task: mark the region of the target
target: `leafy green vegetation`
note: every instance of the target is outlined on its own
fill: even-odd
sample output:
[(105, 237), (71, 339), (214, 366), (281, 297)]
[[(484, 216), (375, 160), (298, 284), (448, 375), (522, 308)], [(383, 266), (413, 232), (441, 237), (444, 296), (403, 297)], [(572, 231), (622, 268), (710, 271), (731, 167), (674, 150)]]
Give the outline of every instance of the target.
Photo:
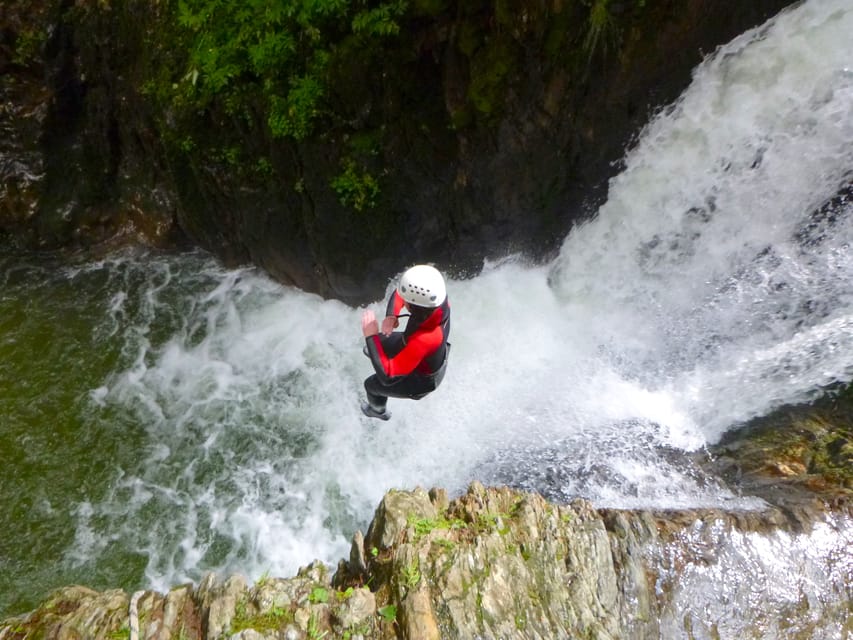
[(336, 596), (339, 602), (342, 602), (348, 599), (353, 595), (354, 591), (353, 587), (349, 587), (344, 591), (336, 591)]
[[(469, 76), (466, 90), (467, 112), (489, 122), (500, 114), (507, 88), (521, 68), (524, 51), (519, 14), (542, 10), (503, 0), (452, 3), (445, 0), (389, 0), (349, 2), (345, 0), (295, 0), (291, 2), (256, 0), (234, 3), (227, 0), (177, 0), (168, 4), (172, 19), (171, 32), (161, 34), (170, 51), (156, 58), (144, 89), (187, 120), (215, 112), (238, 128), (264, 127), (272, 138), (300, 141), (352, 122), (344, 111), (354, 97), (369, 104), (371, 88), (360, 85), (361, 74), (350, 77), (353, 69), (387, 68), (381, 65), (391, 51), (403, 61), (417, 58), (419, 44), (411, 37), (422, 32), (424, 16), (455, 19), (455, 45), (465, 58)], [(569, 33), (586, 30), (580, 46), (589, 58), (616, 45), (620, 29), (610, 0), (581, 0), (538, 15), (550, 24), (546, 47), (554, 56), (573, 42)], [(332, 187), (352, 207), (370, 208), (377, 194), (376, 180), (348, 161)], [(646, 0), (633, 0), (633, 9), (643, 9)]]
[(327, 603), (329, 598), (329, 594), (327, 589), (320, 587), (314, 588), (309, 596), (309, 602), (316, 604), (319, 603)]
[(590, 61), (597, 50), (601, 50), (603, 55), (607, 54), (608, 50), (612, 47), (617, 37), (617, 29), (609, 7), (610, 0), (594, 0), (589, 11), (589, 27), (583, 45)]
[(421, 575), (417, 558), (411, 563), (402, 569), (402, 583), (409, 589), (414, 589), (420, 583)]
[(395, 622), (396, 620), (397, 609), (395, 605), (390, 604), (385, 606), (378, 609), (378, 613), (383, 620), (387, 622)]
[[(609, 54), (611, 50), (616, 49), (622, 36), (622, 27), (624, 22), (616, 19), (614, 7), (615, 3), (610, 0), (583, 0), (589, 7), (586, 34), (583, 41), (583, 49), (586, 55), (587, 67), (597, 53), (605, 57)], [(633, 5), (634, 10), (643, 10), (646, 5), (646, 0), (634, 0)], [(624, 14), (630, 3), (621, 3), (619, 11)]]
[(456, 547), (456, 543), (451, 540), (443, 538), (438, 538), (432, 541), (433, 546), (442, 549), (446, 552), (450, 552)]
[(350, 207), (358, 212), (373, 208), (377, 205), (380, 192), (378, 181), (367, 170), (359, 170), (354, 161), (347, 157), (342, 163), (343, 169), (342, 173), (336, 176), (331, 180), (330, 185), (337, 195), (342, 205)]
[(505, 521), (510, 519), (512, 516), (506, 513), (495, 513), (489, 512), (480, 515), (476, 526), (478, 531), (485, 532), (496, 532), (503, 536), (511, 531)]
[(515, 625), (517, 630), (522, 631), (526, 628), (527, 624), (527, 620), (526, 616), (523, 612), (515, 615), (514, 619)]
[(366, 636), (371, 633), (371, 628), (369, 624), (364, 624), (360, 625), (356, 625), (349, 629), (344, 630), (342, 636), (343, 640), (349, 640), (356, 636)]
[(198, 111), (209, 108), (216, 102), (223, 104), (226, 114), (250, 122), (260, 110), (272, 137), (302, 140), (313, 133), (316, 122), (326, 108), (323, 102), (329, 92), (328, 71), (337, 46), (347, 37), (361, 38), (367, 42), (396, 35), (399, 31), (398, 19), (407, 9), (407, 0), (394, 0), (370, 6), (365, 3), (352, 3), (345, 0), (296, 0), (292, 2), (275, 2), (268, 0), (248, 0), (238, 3), (221, 0), (178, 0), (176, 18), (185, 35), (187, 67), (174, 85), (173, 104)]
[[(515, 89), (524, 94), (524, 70), (545, 50), (543, 77), (546, 81), (556, 69), (578, 78), (588, 56), (617, 44), (629, 19), (645, 1), (583, 0), (547, 4), (510, 0), (295, 0), (283, 3), (277, 0), (171, 0), (153, 5), (134, 0), (125, 4), (73, 3), (74, 32), (87, 33), (106, 20), (111, 22), (111, 31), (127, 40), (127, 55), (133, 66), (126, 76), (142, 93), (140, 108), (151, 116), (167, 154), (170, 171), (177, 175), (184, 202), (197, 201), (217, 188), (258, 187), (276, 204), (264, 210), (298, 214), (302, 207), (340, 205), (351, 211), (344, 224), (366, 230), (371, 242), (383, 247), (401, 223), (399, 159), (426, 148), (449, 149), (454, 129), (487, 128), (499, 122)], [(35, 34), (21, 34), (21, 50), (33, 51), (39, 45)], [(202, 227), (205, 212), (200, 206), (184, 218)]]
[(262, 574), (255, 583), (255, 587), (258, 588), (265, 586), (270, 583), (271, 578), (269, 570), (267, 568)]

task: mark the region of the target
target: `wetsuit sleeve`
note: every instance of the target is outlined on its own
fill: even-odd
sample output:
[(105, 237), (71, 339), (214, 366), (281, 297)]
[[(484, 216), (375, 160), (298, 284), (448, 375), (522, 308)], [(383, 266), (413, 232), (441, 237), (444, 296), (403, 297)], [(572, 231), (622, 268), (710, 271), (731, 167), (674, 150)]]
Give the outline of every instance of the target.
[(382, 347), (380, 339), (378, 335), (366, 336), (365, 339), (366, 345), (369, 357), (377, 376), (383, 384), (389, 383), (390, 379), (382, 362), (387, 362), (388, 359)]
[(403, 300), (395, 288), (389, 299), (386, 309), (386, 316), (396, 316), (400, 314), (403, 309)]

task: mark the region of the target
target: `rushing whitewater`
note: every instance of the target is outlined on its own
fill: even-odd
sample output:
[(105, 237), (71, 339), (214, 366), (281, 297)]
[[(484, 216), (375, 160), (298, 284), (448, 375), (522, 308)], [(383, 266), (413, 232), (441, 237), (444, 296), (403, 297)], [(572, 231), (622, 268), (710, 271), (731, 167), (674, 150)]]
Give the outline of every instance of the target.
[[(699, 473), (678, 455), (716, 441), (726, 430), (782, 404), (812, 398), (828, 385), (853, 379), (853, 6), (848, 0), (813, 0), (734, 40), (703, 63), (682, 98), (652, 120), (625, 159), (624, 171), (611, 182), (608, 201), (593, 217), (570, 233), (553, 264), (531, 266), (516, 259), (485, 265), (481, 276), (447, 284), (454, 317), (452, 358), (442, 387), (420, 402), (390, 400), (390, 423), (363, 418), (358, 406), (371, 364), (361, 353), (360, 310), (275, 284), (254, 270), (226, 270), (201, 253), (175, 257), (124, 254), (64, 274), (72, 309), (87, 303), (95, 352), (87, 354), (111, 372), (79, 393), (81, 422), (110, 441), (94, 441), (84, 454), (105, 483), (79, 488), (84, 497), (71, 503), (74, 535), (63, 562), (94, 570), (112, 552), (125, 565), (138, 564), (143, 585), (161, 590), (213, 571), (287, 575), (316, 557), (331, 563), (348, 554), (348, 538), (367, 524), (382, 494), (393, 487), (442, 486), (456, 493), (474, 479), (534, 489), (560, 501), (580, 496), (614, 507), (756, 506)], [(90, 365), (66, 364), (64, 380), (85, 379)], [(693, 598), (705, 578), (695, 575), (683, 597)], [(797, 556), (798, 541), (773, 554)], [(14, 288), (16, 275), (6, 272), (6, 289)], [(61, 507), (44, 501), (45, 514)]]
[(592, 219), (569, 234), (554, 264), (531, 267), (515, 261), (487, 265), (476, 279), (448, 283), (455, 322), (452, 359), (443, 387), (421, 402), (391, 401), (393, 421), (379, 424), (361, 416), (357, 406), (370, 365), (361, 353), (359, 310), (274, 284), (254, 271), (225, 271), (199, 257), (181, 266), (164, 259), (145, 266), (147, 283), (132, 285), (120, 276), (138, 278), (131, 264), (106, 267), (112, 275), (109, 323), (100, 330), (123, 338), (123, 366), (90, 394), (92, 419), (120, 420), (138, 434), (138, 459), (118, 469), (108, 496), (79, 505), (75, 553), (84, 559), (115, 539), (148, 555), (147, 579), (161, 589), (210, 569), (287, 572), (315, 557), (333, 562), (346, 554), (348, 536), (365, 525), (381, 495), (389, 488), (437, 485), (460, 491), (473, 478), (537, 489), (557, 499), (583, 495), (604, 506), (748, 505), (665, 452), (700, 448), (737, 423), (784, 403), (808, 399), (829, 383), (850, 380), (853, 333), (853, 220), (850, 189), (853, 172), (853, 10), (848, 1), (810, 2), (731, 42), (696, 70), (694, 82), (679, 101), (650, 122), (610, 188), (609, 200)]

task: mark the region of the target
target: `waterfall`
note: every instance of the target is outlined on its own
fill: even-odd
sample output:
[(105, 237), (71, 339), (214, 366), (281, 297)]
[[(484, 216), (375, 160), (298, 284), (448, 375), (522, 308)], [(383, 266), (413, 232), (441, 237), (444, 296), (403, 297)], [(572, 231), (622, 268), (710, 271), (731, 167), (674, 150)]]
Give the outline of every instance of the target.
[[(487, 265), (477, 278), (447, 284), (454, 317), (453, 355), (443, 387), (420, 402), (391, 400), (392, 422), (379, 424), (362, 417), (357, 407), (370, 366), (360, 351), (359, 310), (274, 284), (253, 270), (227, 271), (201, 259), (203, 266), (146, 265), (148, 284), (131, 291), (116, 276), (109, 316), (123, 338), (123, 360), (129, 363), (92, 392), (93, 416), (111, 422), (117, 413), (143, 435), (137, 463), (123, 466), (109, 495), (79, 512), (79, 550), (85, 555), (114, 536), (145, 550), (148, 578), (160, 587), (197, 576), (202, 567), (289, 571), (313, 557), (332, 559), (346, 555), (349, 533), (365, 524), (381, 495), (389, 488), (438, 485), (459, 492), (473, 479), (510, 483), (565, 499), (580, 495), (613, 507), (752, 506), (667, 452), (700, 448), (733, 426), (780, 404), (808, 399), (828, 384), (853, 378), (849, 353), (853, 331), (853, 219), (849, 195), (853, 177), (853, 52), (853, 10), (846, 1), (808, 3), (732, 41), (698, 67), (691, 88), (650, 122), (610, 186), (609, 199), (591, 220), (571, 231), (553, 265), (531, 266), (515, 259)], [(115, 522), (92, 540), (90, 521), (99, 515)], [(389, 292), (377, 291), (377, 311)]]
[[(727, 430), (783, 404), (812, 399), (828, 385), (853, 379), (853, 23), (850, 0), (812, 0), (735, 39), (700, 64), (686, 93), (650, 121), (610, 185), (608, 200), (591, 219), (571, 231), (554, 263), (534, 266), (513, 258), (485, 264), (480, 276), (447, 282), (453, 317), (453, 355), (442, 387), (422, 401), (390, 400), (391, 422), (370, 421), (358, 411), (363, 379), (372, 371), (361, 351), (360, 310), (276, 284), (254, 269), (226, 269), (201, 252), (176, 257), (128, 252), (32, 281), (38, 268), (3, 262), (6, 296), (30, 297), (20, 331), (39, 341), (37, 303), (54, 305), (45, 322), (64, 317), (84, 348), (56, 347), (49, 357), (20, 355), (49, 384), (69, 384), (64, 407), (82, 426), (72, 451), (57, 449), (55, 461), (75, 484), (66, 506), (46, 498), (35, 507), (50, 515), (67, 508), (71, 531), (61, 563), (69, 575), (105, 575), (105, 564), (130, 567), (145, 586), (163, 591), (212, 571), (288, 575), (316, 557), (331, 563), (347, 555), (351, 533), (367, 525), (380, 498), (390, 487), (441, 486), (458, 493), (473, 479), (534, 489), (558, 500), (582, 496), (607, 507), (757, 507), (761, 501), (734, 495), (714, 478), (705, 477), (679, 454), (713, 443)], [(376, 295), (375, 310), (381, 310), (394, 281)]]

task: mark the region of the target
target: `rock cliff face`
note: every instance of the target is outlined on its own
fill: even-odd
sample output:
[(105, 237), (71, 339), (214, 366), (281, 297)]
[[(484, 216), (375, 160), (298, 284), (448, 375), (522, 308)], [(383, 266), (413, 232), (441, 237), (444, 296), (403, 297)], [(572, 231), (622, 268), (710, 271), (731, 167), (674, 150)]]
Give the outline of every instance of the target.
[(158, 243), (172, 238), (177, 203), (164, 168), (157, 134), (130, 71), (142, 59), (143, 22), (138, 33), (115, 29), (114, 11), (104, 2), (83, 31), (82, 10), (86, 3), (11, 0), (0, 7), (0, 145), (0, 238), (8, 246), (32, 249), (86, 248), (108, 240), (130, 239)]
[[(155, 640), (268, 640), (330, 637), (341, 638), (472, 639), (479, 638), (597, 638), (726, 637), (726, 614), (711, 614), (710, 594), (702, 594), (697, 604), (684, 591), (707, 574), (711, 589), (744, 588), (728, 582), (763, 580), (757, 562), (749, 573), (726, 575), (726, 550), (752, 539), (759, 554), (771, 548), (781, 534), (783, 542), (822, 526), (836, 539), (828, 553), (831, 577), (815, 594), (806, 591), (779, 610), (756, 610), (756, 624), (739, 627), (757, 638), (845, 637), (853, 623), (849, 606), (853, 509), (851, 478), (851, 399), (831, 398), (815, 408), (788, 410), (752, 426), (702, 457), (701, 465), (728, 475), (732, 485), (765, 500), (765, 509), (727, 512), (715, 509), (668, 511), (598, 510), (582, 499), (566, 505), (550, 504), (536, 494), (472, 484), (466, 494), (450, 501), (443, 490), (390, 491), (379, 505), (366, 536), (356, 532), (349, 560), (339, 562), (336, 572), (316, 561), (291, 578), (263, 578), (251, 586), (240, 576), (205, 578), (198, 586), (182, 585), (165, 594), (146, 591), (131, 595), (119, 590), (98, 593), (77, 585), (59, 590), (35, 612), (0, 623), (0, 640), (145, 638)], [(744, 556), (747, 564), (760, 558)]]
[(676, 98), (703, 55), (784, 7), (791, 0), (677, 0), (565, 2), (561, 0), (417, 1), (400, 19), (400, 37), (389, 39), (377, 55), (361, 57), (338, 42), (321, 124), (312, 135), (299, 140), (272, 137), (261, 112), (236, 117), (222, 101), (182, 113), (157, 98), (158, 91), (196, 82), (172, 3), (11, 0), (0, 9), (0, 231), (11, 244), (31, 248), (88, 247), (115, 237), (167, 243), (176, 229), (230, 263), (253, 261), (282, 281), (352, 302), (376, 298), (391, 275), (414, 261), (432, 261), (460, 271), (479, 268), (482, 258), (519, 250), (540, 258), (555, 248), (573, 222), (588, 213), (629, 142), (655, 108)]

